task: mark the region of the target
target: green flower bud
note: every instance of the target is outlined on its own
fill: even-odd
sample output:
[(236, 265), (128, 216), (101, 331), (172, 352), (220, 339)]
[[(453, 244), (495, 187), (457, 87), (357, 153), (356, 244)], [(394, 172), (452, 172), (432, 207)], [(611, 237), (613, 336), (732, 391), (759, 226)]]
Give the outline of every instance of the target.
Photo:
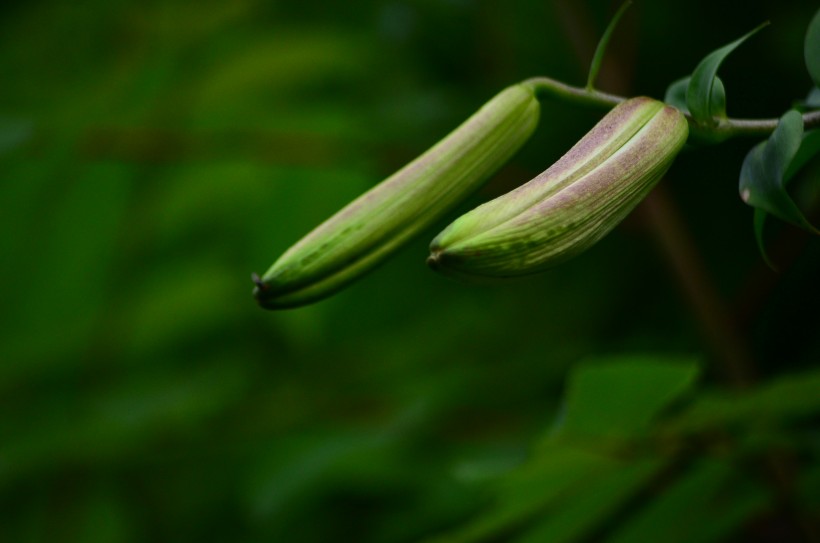
[(313, 302), (332, 294), (380, 263), (414, 236), (440, 218), (473, 192), (514, 154), (530, 136), (538, 123), (540, 108), (532, 87), (523, 82), (503, 90), (471, 117), (432, 148), (384, 181), (355, 200), (319, 226), (283, 254), (261, 278), (254, 276), (255, 285), (254, 295), (262, 307), (270, 309), (294, 307)]
[(667, 170), (687, 139), (688, 127), (685, 117), (675, 108), (645, 97), (626, 100), (612, 110), (562, 158), (547, 170), (526, 184), (461, 216), (433, 240), (428, 264), (436, 270), (455, 275), (501, 277), (524, 275), (537, 272), (574, 256), (587, 249), (614, 228), (647, 194)]

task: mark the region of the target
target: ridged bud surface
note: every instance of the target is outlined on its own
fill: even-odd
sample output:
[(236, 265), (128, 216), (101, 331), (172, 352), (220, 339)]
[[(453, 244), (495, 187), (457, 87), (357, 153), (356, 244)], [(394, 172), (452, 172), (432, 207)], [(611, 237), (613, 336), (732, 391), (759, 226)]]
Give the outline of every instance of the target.
[(669, 167), (687, 139), (688, 127), (685, 117), (676, 109), (650, 98), (641, 97), (628, 100), (615, 107), (586, 135), (550, 168), (526, 184), (469, 212), (456, 220), (432, 241), (429, 263), (435, 270), (462, 276), (507, 277), (535, 273), (584, 251), (613, 229), (648, 193)]
[(503, 90), (471, 117), (432, 148), (387, 179), (355, 200), (319, 226), (283, 254), (257, 282), (254, 295), (263, 307), (273, 309), (300, 306), (328, 296), (377, 265), (416, 234), (440, 218), (473, 192), (508, 160), (525, 142), (537, 126), (540, 108), (532, 88), (526, 84), (518, 84)]

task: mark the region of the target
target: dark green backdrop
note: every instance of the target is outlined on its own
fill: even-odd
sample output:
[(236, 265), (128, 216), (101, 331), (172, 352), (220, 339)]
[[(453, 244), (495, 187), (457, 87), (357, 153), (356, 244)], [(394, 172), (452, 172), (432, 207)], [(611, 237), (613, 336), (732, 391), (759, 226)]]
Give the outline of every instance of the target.
[[(737, 198), (737, 176), (749, 141), (687, 151), (674, 166), (651, 201), (599, 245), (570, 263), (530, 279), (491, 285), (466, 285), (438, 276), (424, 267), (427, 243), (453, 215), (353, 287), (315, 306), (277, 314), (260, 310), (251, 297), (250, 272), (263, 272), (284, 249), (342, 205), (426, 149), (504, 86), (537, 74), (582, 84), (594, 45), (617, 5), (600, 1), (472, 1), (136, 2), (110, 0), (81, 2), (11, 2), (0, 11), (0, 540), (81, 542), (188, 541), (321, 541), (404, 542), (456, 530), (525, 491), (496, 494), (494, 481), (528, 458), (561, 409), (568, 372), (590, 356), (639, 353), (697, 361), (701, 388), (730, 388), (744, 370), (756, 382), (809, 370), (820, 358), (820, 242), (772, 220), (771, 251), (782, 272), (768, 271), (755, 248), (751, 211)], [(731, 115), (777, 117), (811, 86), (802, 61), (802, 37), (817, 2), (723, 2), (719, 1), (655, 2), (638, 0), (615, 33), (600, 81), (605, 90), (662, 97), (668, 83), (689, 73), (705, 54), (769, 18), (773, 24), (734, 53), (721, 71)], [(543, 170), (588, 130), (602, 113), (556, 102), (544, 104), (540, 129), (518, 156), (461, 210), (510, 189)], [(793, 496), (780, 503), (777, 492), (720, 534), (685, 540), (785, 541), (794, 535)], [(542, 541), (603, 540), (667, 488), (662, 475), (603, 520), (590, 514), (587, 529)], [(790, 467), (815, 479), (791, 478), (794, 487), (807, 488), (803, 508), (817, 512), (818, 448), (809, 418), (806, 448), (790, 449)], [(680, 504), (648, 541), (672, 541), (683, 525), (710, 522)], [(486, 537), (500, 542), (527, 535), (522, 521)]]

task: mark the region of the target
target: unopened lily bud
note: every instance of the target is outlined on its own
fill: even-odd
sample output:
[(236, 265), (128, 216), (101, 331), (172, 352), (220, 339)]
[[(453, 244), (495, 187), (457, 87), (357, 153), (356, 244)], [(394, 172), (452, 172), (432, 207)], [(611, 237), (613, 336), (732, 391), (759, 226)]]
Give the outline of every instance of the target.
[(455, 275), (501, 277), (531, 274), (572, 257), (587, 249), (619, 224), (661, 178), (685, 143), (688, 135), (687, 120), (677, 109), (650, 98), (640, 97), (625, 101), (612, 110), (553, 166), (526, 184), (461, 216), (433, 240), (428, 264), (435, 269)]
[(538, 123), (540, 108), (532, 87), (525, 82), (503, 90), (466, 121), (433, 147), (399, 171), (355, 200), (319, 226), (283, 254), (261, 278), (255, 277), (254, 295), (262, 307), (270, 309), (293, 307), (313, 302), (332, 294), (380, 263), (414, 236), (460, 203), (504, 164), (528, 139)]

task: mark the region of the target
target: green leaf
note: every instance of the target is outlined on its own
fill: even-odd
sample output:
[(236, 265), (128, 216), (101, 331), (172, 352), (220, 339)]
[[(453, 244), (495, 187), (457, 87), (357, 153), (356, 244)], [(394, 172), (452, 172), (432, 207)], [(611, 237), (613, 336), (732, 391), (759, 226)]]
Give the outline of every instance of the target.
[(811, 77), (815, 84), (820, 88), (820, 9), (815, 14), (809, 25), (805, 36), (804, 49), (804, 55), (806, 66)]
[(545, 509), (561, 502), (569, 496), (585, 494), (593, 484), (605, 477), (624, 470), (624, 463), (604, 454), (579, 448), (563, 446), (553, 446), (539, 454), (535, 458), (508, 475), (503, 482), (496, 506), (462, 528), (432, 540), (427, 543), (466, 543), (493, 540), (532, 518)]
[(725, 58), (743, 42), (764, 27), (769, 24), (767, 21), (735, 41), (714, 51), (705, 57), (693, 71), (686, 95), (688, 108), (695, 120), (701, 123), (713, 124), (713, 115), (718, 111), (713, 108), (718, 104), (713, 104), (713, 90), (718, 69)]
[(699, 461), (679, 480), (664, 491), (654, 495), (651, 501), (608, 539), (606, 543), (626, 543), (652, 541), (662, 541), (666, 543), (702, 543), (723, 541), (751, 516), (767, 506), (769, 498), (765, 490), (755, 483), (738, 476), (727, 462), (708, 459)]
[(576, 541), (594, 530), (614, 512), (618, 507), (651, 481), (662, 465), (660, 461), (652, 459), (644, 459), (598, 478), (578, 494), (567, 497), (541, 517), (541, 521), (522, 538), (517, 543), (537, 543), (547, 541), (551, 543), (560, 543)]
[(686, 103), (686, 90), (691, 79), (690, 77), (685, 77), (675, 81), (668, 86), (663, 101), (684, 113), (689, 113), (688, 107)]
[[(666, 103), (675, 107), (685, 114), (690, 113), (686, 100), (687, 90), (692, 77), (685, 77), (674, 82), (668, 87), (664, 99)], [(713, 117), (726, 117), (726, 97), (724, 84), (720, 78), (716, 76), (712, 88), (711, 108)]]
[(608, 358), (587, 362), (576, 367), (569, 377), (565, 416), (562, 422), (554, 430), (553, 437), (573, 436), (623, 438), (638, 434), (646, 429), (651, 421), (661, 410), (691, 388), (699, 373), (698, 365), (690, 359), (669, 359), (647, 356), (629, 356)]
[(807, 162), (820, 153), (820, 130), (814, 130), (804, 133), (800, 146), (796, 154), (789, 164), (784, 175), (784, 183), (788, 183), (794, 176)]
[(820, 88), (814, 86), (810, 91), (805, 100), (805, 106), (809, 108), (820, 108)]
[[(741, 168), (739, 188), (741, 198), (749, 205), (761, 209), (795, 225), (814, 233), (819, 233), (807, 220), (787, 192), (785, 188), (790, 165), (797, 156), (803, 142), (803, 118), (797, 110), (790, 110), (781, 119), (769, 140), (754, 147), (747, 155)], [(813, 136), (805, 148), (809, 150), (817, 145)], [(801, 156), (800, 161), (809, 160)]]
[(665, 425), (664, 431), (679, 432), (687, 432), (700, 431), (722, 426), (738, 424), (756, 424), (762, 421), (776, 422), (799, 417), (810, 416), (820, 413), (820, 371), (816, 370), (781, 378), (752, 390), (742, 392), (703, 394), (683, 413)]
[(776, 267), (770, 259), (766, 250), (764, 236), (764, 231), (766, 219), (768, 217), (768, 213), (762, 209), (756, 208), (754, 211), (754, 232), (759, 251), (766, 265), (773, 270), (776, 270)]
[(626, 0), (620, 7), (608, 25), (598, 44), (591, 63), (586, 86), (586, 90), (592, 90), (603, 60), (604, 55), (612, 34), (621, 18), (625, 12), (632, 4), (631, 0)]

